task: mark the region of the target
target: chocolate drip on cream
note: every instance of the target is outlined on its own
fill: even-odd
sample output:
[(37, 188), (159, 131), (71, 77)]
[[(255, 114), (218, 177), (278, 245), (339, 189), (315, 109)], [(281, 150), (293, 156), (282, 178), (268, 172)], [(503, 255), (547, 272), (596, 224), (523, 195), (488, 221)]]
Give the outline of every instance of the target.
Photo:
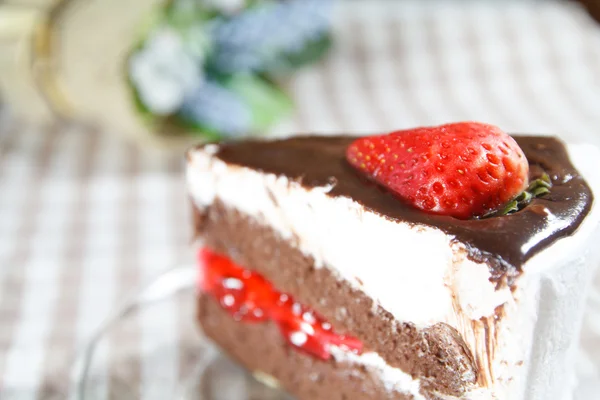
[(478, 262), (485, 262), (490, 264), (492, 279), (498, 283), (505, 282), (510, 285), (522, 270), (523, 263), (558, 239), (572, 234), (579, 226), (591, 208), (593, 196), (589, 187), (570, 162), (565, 146), (557, 139), (550, 137), (514, 136), (530, 162), (530, 179), (539, 178), (544, 171), (551, 177), (553, 186), (550, 194), (534, 199), (530, 205), (515, 214), (485, 219), (461, 220), (451, 217), (428, 214), (405, 204), (391, 193), (358, 174), (345, 160), (345, 150), (355, 138), (347, 136), (326, 137), (318, 136), (302, 136), (289, 139), (270, 141), (253, 140), (221, 145), (216, 157), (227, 163), (284, 176), (309, 188), (335, 184), (328, 195), (349, 197), (370, 210), (393, 220), (437, 227), (466, 245), (470, 258)]

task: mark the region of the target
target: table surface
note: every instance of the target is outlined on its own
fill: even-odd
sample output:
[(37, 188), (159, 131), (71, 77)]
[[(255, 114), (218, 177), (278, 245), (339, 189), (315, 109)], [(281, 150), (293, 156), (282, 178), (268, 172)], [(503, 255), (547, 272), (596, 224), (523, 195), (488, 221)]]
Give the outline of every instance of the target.
[[(191, 261), (189, 217), (182, 174), (184, 164), (180, 154), (163, 157), (121, 142), (119, 136), (105, 129), (90, 129), (77, 124), (35, 127), (5, 115), (0, 120), (0, 399), (41, 399), (68, 392), (72, 354), (83, 345), (124, 296), (141, 283), (166, 268)], [(273, 135), (285, 132), (363, 133), (460, 120), (479, 120), (496, 124), (508, 131), (558, 135), (568, 141), (600, 143), (600, 28), (575, 3), (541, 2), (493, 2), (464, 3), (402, 2), (348, 2), (338, 7), (335, 19), (336, 45), (330, 57), (320, 65), (301, 71), (288, 85), (298, 107), (294, 116), (273, 131)], [(582, 385), (578, 399), (600, 390), (600, 289), (590, 299), (578, 365)], [(177, 338), (189, 314), (174, 302), (166, 302), (153, 316), (142, 318), (100, 350), (109, 359), (126, 347), (144, 346), (152, 320), (164, 323), (168, 337)], [(168, 394), (147, 390), (152, 366), (142, 362), (129, 373), (138, 398), (169, 398)], [(159, 366), (175, 381), (184, 354), (174, 352)], [(112, 364), (108, 363), (104, 385), (111, 386)], [(600, 288), (600, 276), (594, 286)]]

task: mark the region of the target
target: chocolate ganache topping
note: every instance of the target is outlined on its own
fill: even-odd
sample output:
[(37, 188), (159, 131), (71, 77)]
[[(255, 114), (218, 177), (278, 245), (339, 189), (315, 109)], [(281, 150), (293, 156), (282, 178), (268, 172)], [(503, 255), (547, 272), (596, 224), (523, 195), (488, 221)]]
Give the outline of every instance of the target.
[(550, 193), (535, 199), (524, 209), (513, 214), (484, 219), (460, 220), (452, 217), (428, 214), (403, 203), (389, 192), (356, 173), (345, 159), (345, 150), (356, 137), (342, 136), (329, 137), (317, 136), (302, 136), (289, 139), (270, 141), (246, 141), (222, 145), (216, 156), (225, 162), (287, 177), (309, 188), (335, 183), (329, 196), (347, 196), (374, 212), (394, 220), (437, 227), (466, 245), (470, 258), (476, 261), (489, 263), (493, 281), (511, 284), (520, 273), (525, 262), (535, 254), (559, 238), (572, 234), (579, 226), (591, 208), (593, 197), (591, 190), (571, 163), (563, 143), (552, 137), (513, 136), (526, 155), (530, 165), (530, 180), (538, 178), (545, 172), (550, 176), (553, 185)]

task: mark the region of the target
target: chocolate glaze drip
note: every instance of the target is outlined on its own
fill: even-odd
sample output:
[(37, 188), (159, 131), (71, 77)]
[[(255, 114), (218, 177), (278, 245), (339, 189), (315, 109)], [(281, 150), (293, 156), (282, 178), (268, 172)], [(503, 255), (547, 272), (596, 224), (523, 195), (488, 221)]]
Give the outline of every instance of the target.
[(535, 254), (559, 238), (572, 234), (579, 226), (589, 211), (594, 197), (589, 187), (570, 162), (565, 146), (557, 139), (549, 137), (514, 136), (530, 162), (530, 179), (539, 178), (544, 170), (552, 178), (553, 186), (550, 194), (536, 199), (524, 209), (512, 215), (483, 219), (461, 220), (451, 217), (428, 214), (405, 204), (383, 188), (369, 181), (356, 172), (345, 160), (345, 150), (354, 138), (346, 136), (327, 137), (315, 136), (303, 136), (285, 140), (267, 141), (247, 141), (222, 145), (216, 156), (225, 162), (285, 176), (300, 183), (307, 188), (335, 184), (329, 195), (350, 197), (368, 209), (392, 220), (403, 221), (437, 227), (466, 245), (470, 258), (478, 262), (485, 262), (490, 265), (493, 281), (511, 284), (521, 271), (524, 263)]

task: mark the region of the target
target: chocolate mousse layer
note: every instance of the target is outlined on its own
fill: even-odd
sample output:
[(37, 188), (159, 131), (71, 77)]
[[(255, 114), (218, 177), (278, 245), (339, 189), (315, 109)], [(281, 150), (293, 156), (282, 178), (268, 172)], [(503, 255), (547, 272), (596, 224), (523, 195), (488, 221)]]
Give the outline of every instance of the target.
[(287, 177), (309, 188), (333, 184), (329, 196), (343, 196), (351, 198), (368, 209), (394, 220), (427, 225), (441, 229), (466, 245), (471, 258), (479, 262), (486, 262), (492, 267), (492, 280), (512, 283), (526, 261), (558, 238), (572, 234), (579, 226), (589, 211), (593, 200), (592, 192), (584, 180), (572, 165), (562, 142), (550, 137), (514, 136), (529, 160), (531, 180), (537, 178), (545, 172), (550, 176), (553, 184), (550, 194), (534, 199), (530, 205), (519, 212), (506, 216), (483, 219), (460, 220), (452, 217), (428, 214), (405, 204), (383, 188), (367, 180), (356, 172), (345, 160), (346, 147), (356, 138), (345, 136), (330, 137), (316, 136), (303, 136), (284, 140), (270, 141), (247, 141), (221, 145), (216, 157), (225, 162)]
[(198, 305), (198, 318), (205, 333), (210, 337), (233, 358), (254, 374), (265, 374), (275, 378), (286, 391), (301, 399), (322, 400), (412, 400), (414, 396), (386, 391), (384, 383), (379, 378), (359, 366), (343, 362), (324, 362), (290, 348), (282, 339), (278, 328), (272, 324), (247, 324), (234, 321), (215, 300), (206, 296), (201, 296)]
[[(195, 208), (196, 233), (203, 238), (203, 244), (213, 250), (228, 256), (239, 265), (259, 273), (271, 282), (277, 290), (292, 295), (297, 301), (310, 307), (332, 324), (336, 332), (351, 334), (362, 341), (366, 352), (373, 351), (379, 354), (390, 366), (398, 368), (420, 381), (423, 392), (428, 399), (438, 398), (433, 393), (460, 397), (466, 390), (481, 382), (479, 371), (489, 360), (476, 359), (471, 353), (457, 331), (445, 324), (440, 323), (424, 329), (418, 329), (410, 323), (398, 323), (393, 316), (379, 307), (374, 307), (373, 300), (344, 281), (340, 281), (328, 268), (315, 268), (313, 259), (300, 252), (291, 241), (283, 240), (272, 228), (260, 224), (256, 220), (226, 206), (218, 200), (202, 212)], [(258, 328), (247, 328), (243, 322), (232, 325), (233, 333), (225, 333), (219, 329), (207, 327), (206, 322), (213, 311), (201, 312), (200, 322), (207, 333), (250, 369), (257, 368), (263, 363), (257, 361), (249, 362), (248, 350), (239, 349), (234, 340), (221, 343), (223, 335), (235, 335), (241, 340), (248, 332)], [(337, 368), (334, 361), (325, 362), (316, 360), (309, 363), (316, 365), (324, 364), (334, 372)], [(299, 362), (296, 355), (290, 354), (298, 350), (289, 348), (291, 363)], [(382, 396), (372, 398), (403, 398)], [(276, 373), (274, 377), (286, 380)], [(209, 307), (201, 301), (201, 307)], [(359, 396), (346, 399), (364, 398)]]

